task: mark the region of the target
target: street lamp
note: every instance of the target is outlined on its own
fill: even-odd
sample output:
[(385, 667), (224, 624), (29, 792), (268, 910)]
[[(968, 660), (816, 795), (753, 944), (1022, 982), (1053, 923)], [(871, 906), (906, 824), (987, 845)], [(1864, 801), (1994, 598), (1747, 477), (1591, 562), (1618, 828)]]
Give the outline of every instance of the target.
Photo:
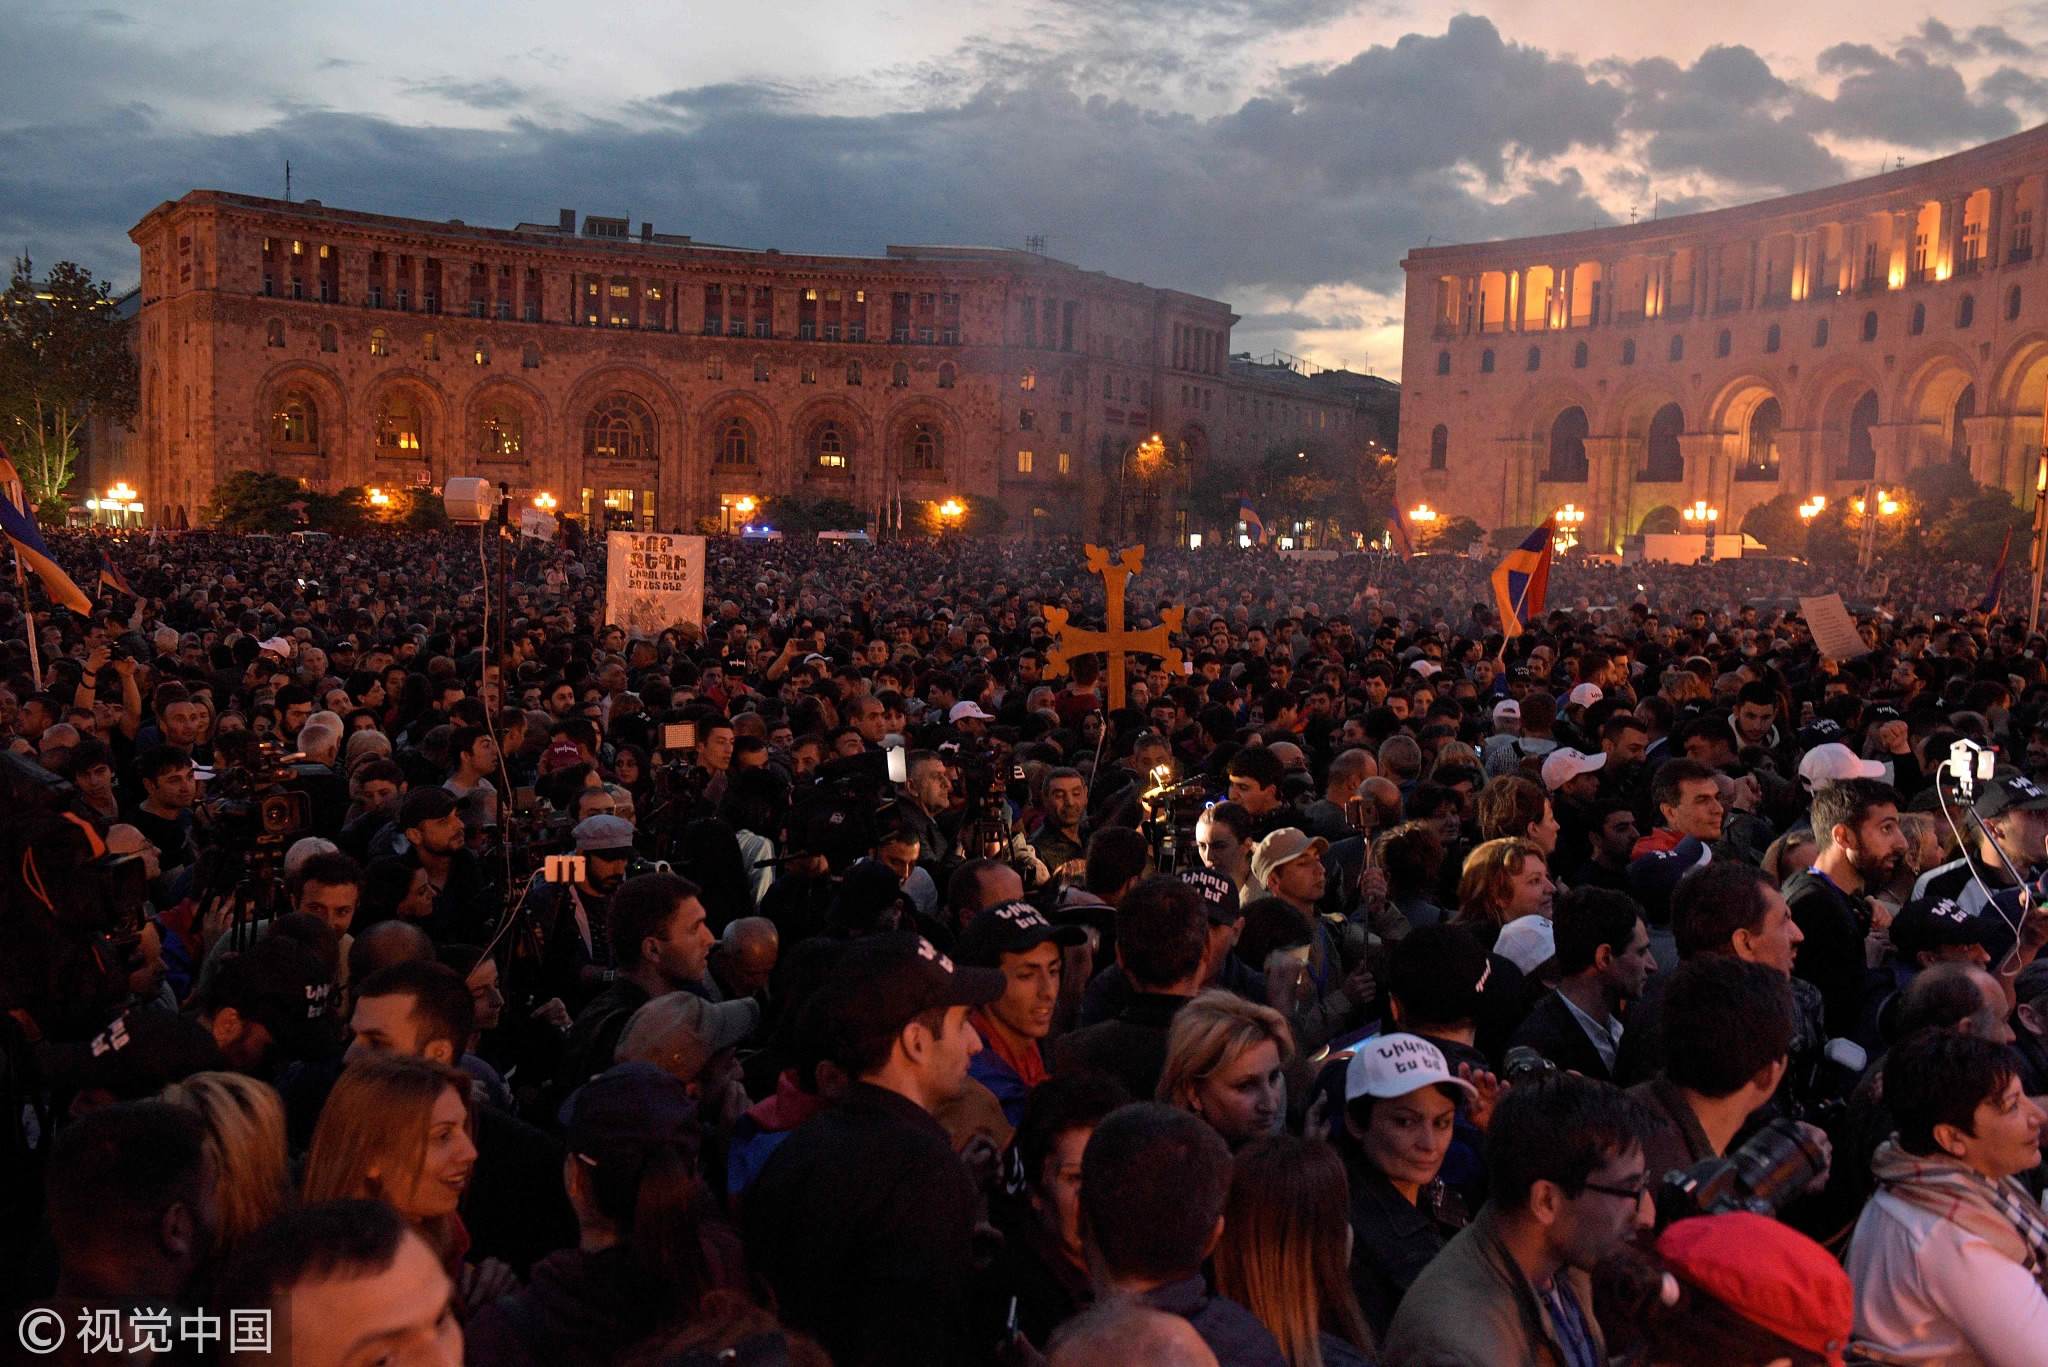
[(958, 526), (967, 509), (965, 503), (956, 497), (949, 496), (938, 506), (937, 511), (942, 520), (944, 529), (949, 530)]
[(1826, 496), (1816, 494), (1798, 506), (1797, 512), (1804, 523), (1811, 524), (1812, 520), (1825, 510), (1827, 503)]
[(379, 487), (372, 486), (366, 492), (367, 501), (373, 508), (385, 508), (390, 506), (392, 502), (391, 496)]
[(1719, 508), (1708, 506), (1704, 500), (1695, 500), (1693, 505), (1681, 510), (1682, 517), (1686, 523), (1696, 529), (1704, 532), (1706, 557), (1710, 563), (1716, 558)]
[(1578, 528), (1586, 521), (1587, 513), (1569, 502), (1553, 512), (1553, 520), (1556, 530), (1553, 537), (1553, 547), (1557, 552), (1562, 553), (1571, 549), (1579, 544)]
[(558, 500), (549, 492), (543, 491), (533, 496), (532, 503), (535, 508), (545, 513), (551, 513), (558, 505)]
[(2035, 498), (2033, 552), (2033, 579), (2028, 630), (2030, 637), (2038, 628), (2043, 587), (2044, 571), (2048, 571), (2048, 448), (2043, 448), (2038, 459), (2035, 486)]
[(1411, 509), (1408, 514), (1411, 521), (1421, 524), (1428, 524), (1436, 522), (1439, 518), (1439, 513), (1424, 502)]

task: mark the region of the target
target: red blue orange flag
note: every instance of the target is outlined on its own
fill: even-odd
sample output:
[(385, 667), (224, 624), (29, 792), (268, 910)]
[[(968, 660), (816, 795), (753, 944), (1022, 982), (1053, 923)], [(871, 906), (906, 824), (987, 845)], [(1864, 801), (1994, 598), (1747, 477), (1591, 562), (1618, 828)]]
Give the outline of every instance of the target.
[(0, 453), (0, 531), (11, 545), (20, 564), (39, 578), (53, 601), (82, 615), (90, 615), (92, 603), (49, 552), (30, 513), (18, 474), (4, 453)]
[(1551, 521), (1547, 519), (1531, 531), (1522, 543), (1509, 552), (1493, 573), (1491, 579), (1504, 635), (1511, 638), (1518, 635), (1544, 612), (1549, 571), (1552, 563), (1554, 529)]

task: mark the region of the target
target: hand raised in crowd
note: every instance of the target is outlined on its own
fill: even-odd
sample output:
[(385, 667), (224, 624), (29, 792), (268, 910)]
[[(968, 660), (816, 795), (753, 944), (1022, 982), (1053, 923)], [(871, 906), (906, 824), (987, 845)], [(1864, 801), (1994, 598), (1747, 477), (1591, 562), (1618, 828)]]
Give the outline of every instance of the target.
[(1489, 1127), (1497, 1103), (1511, 1086), (1492, 1072), (1466, 1062), (1459, 1065), (1457, 1071), (1459, 1077), (1473, 1086), (1476, 1094), (1467, 1104), (1466, 1114), (1473, 1126), (1483, 1132)]
[(566, 1033), (571, 1027), (572, 1019), (567, 1007), (560, 997), (551, 997), (535, 1008), (531, 1014), (531, 1018)]

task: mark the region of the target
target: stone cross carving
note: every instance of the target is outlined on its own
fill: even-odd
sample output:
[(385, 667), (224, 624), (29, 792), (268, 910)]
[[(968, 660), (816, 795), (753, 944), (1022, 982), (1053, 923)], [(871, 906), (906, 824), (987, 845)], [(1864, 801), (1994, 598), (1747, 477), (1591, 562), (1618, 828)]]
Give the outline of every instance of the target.
[(1099, 631), (1071, 626), (1067, 610), (1053, 605), (1045, 609), (1046, 624), (1055, 641), (1047, 655), (1045, 675), (1054, 679), (1067, 674), (1069, 656), (1099, 652), (1108, 654), (1109, 704), (1112, 711), (1126, 706), (1126, 653), (1145, 653), (1161, 657), (1168, 673), (1179, 674), (1183, 658), (1171, 638), (1181, 629), (1185, 608), (1177, 605), (1162, 610), (1162, 624), (1140, 631), (1125, 631), (1125, 593), (1128, 579), (1142, 570), (1144, 546), (1124, 548), (1113, 563), (1108, 549), (1088, 544), (1085, 549), (1088, 572), (1103, 575), (1106, 601), (1106, 630)]

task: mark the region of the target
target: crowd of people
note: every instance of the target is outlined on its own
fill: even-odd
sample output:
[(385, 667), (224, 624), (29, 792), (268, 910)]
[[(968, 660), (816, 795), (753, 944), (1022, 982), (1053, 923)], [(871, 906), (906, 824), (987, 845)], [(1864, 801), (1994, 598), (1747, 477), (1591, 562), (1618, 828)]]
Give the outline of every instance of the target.
[[(2017, 617), (1983, 611), (1984, 567), (1920, 564), (1867, 580), (1784, 561), (1556, 567), (1547, 614), (1504, 638), (1478, 561), (1213, 550), (1152, 552), (1129, 590), (1133, 625), (1184, 606), (1183, 673), (1137, 657), (1115, 699), (1098, 655), (1062, 660), (1046, 610), (1099, 622), (1104, 598), (1076, 543), (711, 544), (703, 619), (643, 637), (605, 622), (602, 547), (458, 531), (354, 538), (50, 535), (77, 581), (110, 585), (89, 618), (0, 595), (0, 1108), (0, 1265), (12, 1310), (64, 1361), (387, 1363), (1221, 1364), (1231, 1367), (2048, 1362), (2048, 1230), (2040, 1139), (2048, 1074), (2048, 923), (2048, 646)], [(1822, 655), (1797, 599), (1836, 591), (1860, 618), (1861, 653)]]

